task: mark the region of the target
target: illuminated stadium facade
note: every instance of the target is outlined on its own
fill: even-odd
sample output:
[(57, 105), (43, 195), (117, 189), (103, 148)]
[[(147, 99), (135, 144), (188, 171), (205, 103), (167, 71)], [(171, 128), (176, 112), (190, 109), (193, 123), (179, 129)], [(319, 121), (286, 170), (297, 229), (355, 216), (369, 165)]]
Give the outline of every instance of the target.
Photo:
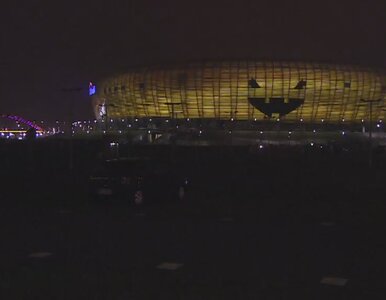
[(126, 73), (110, 77), (98, 83), (93, 102), (95, 114), (100, 119), (108, 113), (108, 118), (158, 118), (231, 120), (240, 121), (244, 120), (265, 121), (273, 119), (291, 123), (301, 122), (316, 124), (320, 123), (337, 124), (342, 122), (351, 123), (359, 123), (369, 120), (371, 107), (373, 120), (381, 120), (385, 118), (384, 100), (386, 89), (386, 72), (379, 70), (356, 66), (295, 62), (229, 61), (207, 62), (165, 67), (154, 67), (134, 69)]

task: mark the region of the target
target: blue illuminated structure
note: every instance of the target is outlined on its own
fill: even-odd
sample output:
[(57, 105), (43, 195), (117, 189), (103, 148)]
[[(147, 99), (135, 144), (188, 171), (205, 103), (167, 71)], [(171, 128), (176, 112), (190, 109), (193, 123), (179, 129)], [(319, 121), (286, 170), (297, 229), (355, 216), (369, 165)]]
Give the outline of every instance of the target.
[(96, 92), (96, 87), (91, 81), (89, 84), (89, 96), (91, 96), (95, 94)]

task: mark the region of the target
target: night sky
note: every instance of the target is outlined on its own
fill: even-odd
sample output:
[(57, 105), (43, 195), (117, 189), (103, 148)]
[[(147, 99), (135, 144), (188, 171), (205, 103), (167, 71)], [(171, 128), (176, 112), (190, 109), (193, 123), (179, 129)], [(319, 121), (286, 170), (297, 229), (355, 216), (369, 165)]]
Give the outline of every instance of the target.
[[(349, 63), (382, 67), (386, 67), (386, 1), (309, 1), (218, 1), (150, 0), (104, 1), (46, 1), (14, 1), (2, 0), (0, 14), (0, 112), (20, 115), (30, 119), (43, 120), (68, 119), (71, 100), (74, 104), (74, 119), (92, 119), (90, 100), (87, 96), (87, 85), (90, 80), (97, 80), (107, 75), (123, 71), (133, 66), (213, 59), (275, 59)], [(63, 92), (62, 88), (83, 87), (83, 92)]]

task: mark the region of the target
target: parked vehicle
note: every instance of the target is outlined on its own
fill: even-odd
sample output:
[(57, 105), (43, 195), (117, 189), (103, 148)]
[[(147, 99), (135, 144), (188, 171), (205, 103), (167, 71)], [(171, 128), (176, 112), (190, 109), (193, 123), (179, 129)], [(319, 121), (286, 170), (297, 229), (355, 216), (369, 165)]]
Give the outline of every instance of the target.
[(181, 200), (185, 197), (186, 189), (188, 182), (187, 178), (168, 163), (159, 161), (155, 159), (143, 158), (129, 158), (127, 159), (118, 159), (105, 161), (95, 169), (89, 179), (89, 188), (90, 196), (94, 199), (125, 201), (137, 205), (141, 205), (151, 202), (164, 202), (176, 200)]

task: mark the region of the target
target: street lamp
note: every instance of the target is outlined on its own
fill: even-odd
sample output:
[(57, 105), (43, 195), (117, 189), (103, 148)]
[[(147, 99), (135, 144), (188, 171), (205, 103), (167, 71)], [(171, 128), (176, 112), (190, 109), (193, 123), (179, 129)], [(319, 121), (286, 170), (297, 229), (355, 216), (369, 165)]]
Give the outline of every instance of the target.
[(374, 103), (378, 103), (383, 100), (381, 99), (360, 99), (360, 101), (368, 105), (369, 105), (369, 167), (372, 167), (372, 127), (372, 113), (373, 105)]
[(182, 105), (184, 103), (180, 102), (168, 102), (164, 103), (165, 105), (170, 106), (171, 106), (171, 118), (174, 119), (175, 117), (175, 109), (174, 107), (178, 105)]
[(164, 105), (171, 107), (171, 124), (172, 128), (174, 127), (176, 122), (175, 121), (177, 113), (179, 113), (184, 112), (181, 110), (177, 111), (175, 110), (175, 106), (180, 106), (184, 103), (180, 102), (167, 102), (162, 104), (166, 104)]
[[(73, 171), (74, 166), (73, 139), (72, 134), (73, 136), (73, 125), (72, 127), (74, 117), (73, 116), (73, 107), (74, 103), (73, 102), (73, 98), (71, 97), (69, 105), (69, 111), (70, 109), (69, 116), (68, 124), (69, 130), (69, 170)], [(63, 88), (60, 90), (64, 93), (74, 93), (74, 92), (78, 93), (82, 91), (84, 89), (81, 87), (72, 87), (68, 88)]]
[(172, 136), (171, 137), (171, 157), (172, 161), (174, 159), (175, 147), (175, 137), (173, 136), (173, 132), (175, 131), (174, 125), (175, 127), (175, 121), (174, 123), (175, 115), (175, 106), (180, 105), (182, 105), (182, 102), (167, 102), (163, 104), (171, 107), (171, 118), (172, 122), (171, 127), (171, 132)]

